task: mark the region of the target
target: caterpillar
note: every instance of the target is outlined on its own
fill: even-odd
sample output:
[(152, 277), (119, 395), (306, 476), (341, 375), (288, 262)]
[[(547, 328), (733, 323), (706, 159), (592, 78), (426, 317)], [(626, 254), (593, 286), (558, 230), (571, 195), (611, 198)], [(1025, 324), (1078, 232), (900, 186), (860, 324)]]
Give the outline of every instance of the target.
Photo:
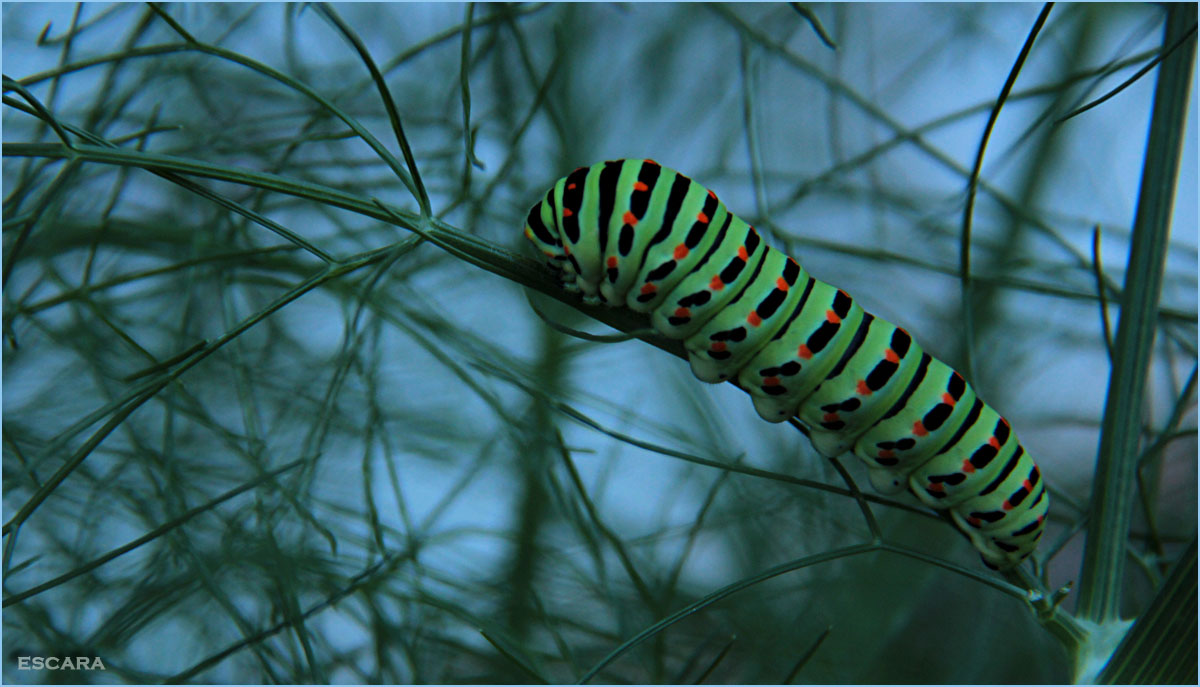
[(558, 181), (529, 212), (523, 234), (539, 250), (565, 290), (579, 293), (584, 301), (649, 313), (654, 330), (669, 338), (683, 341), (694, 376), (710, 384), (733, 380), (750, 394), (757, 413), (770, 423), (798, 419), (818, 453), (831, 458), (850, 450), (866, 464), (872, 486), (884, 493), (897, 493), (906, 487), (925, 505), (948, 512), (990, 568), (1004, 570), (1016, 566), (1036, 548), (1050, 501), (1038, 469), (1006, 420), (982, 400), (960, 374), (924, 351), (906, 330), (864, 311), (845, 291), (813, 278), (792, 258), (765, 244), (754, 228), (727, 209), (714, 192), (682, 174), (650, 160), (612, 160), (577, 169)]

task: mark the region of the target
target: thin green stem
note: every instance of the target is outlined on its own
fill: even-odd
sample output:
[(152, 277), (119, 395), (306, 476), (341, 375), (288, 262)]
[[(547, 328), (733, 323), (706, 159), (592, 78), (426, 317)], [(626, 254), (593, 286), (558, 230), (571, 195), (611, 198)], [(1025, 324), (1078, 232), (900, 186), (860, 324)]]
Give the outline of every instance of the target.
[[(1143, 414), (1145, 382), (1151, 358), (1157, 312), (1179, 168), (1186, 130), (1196, 42), (1194, 33), (1184, 46), (1162, 62), (1157, 82), (1139, 197), (1115, 342), (1113, 366), (1104, 413), (1079, 590), (1078, 611), (1081, 617), (1099, 624), (1121, 619), (1128, 534), (1134, 506), (1138, 450)], [(1188, 33), (1197, 20), (1195, 3), (1168, 4), (1163, 43), (1169, 45)]]

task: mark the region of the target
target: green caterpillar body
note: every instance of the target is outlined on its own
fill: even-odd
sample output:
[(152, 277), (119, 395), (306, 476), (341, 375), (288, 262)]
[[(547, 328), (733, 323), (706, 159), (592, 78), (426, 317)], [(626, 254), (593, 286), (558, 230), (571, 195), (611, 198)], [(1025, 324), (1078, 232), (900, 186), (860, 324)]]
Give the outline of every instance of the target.
[(978, 397), (960, 374), (923, 351), (905, 330), (866, 312), (844, 291), (812, 278), (795, 260), (764, 244), (755, 229), (726, 209), (711, 190), (651, 160), (616, 160), (580, 168), (557, 182), (529, 212), (524, 232), (560, 278), (564, 289), (582, 294), (583, 300), (650, 314), (654, 328), (664, 336), (683, 341), (695, 376), (708, 383), (734, 380), (751, 394), (756, 411), (767, 421), (780, 422), (794, 416), (809, 429), (811, 442), (822, 455), (833, 457), (851, 450), (866, 463), (874, 487), (889, 494), (908, 487), (925, 505), (947, 510), (991, 568), (1006, 569), (1017, 565), (1036, 548), (1050, 500), (1037, 468), (1004, 419)]

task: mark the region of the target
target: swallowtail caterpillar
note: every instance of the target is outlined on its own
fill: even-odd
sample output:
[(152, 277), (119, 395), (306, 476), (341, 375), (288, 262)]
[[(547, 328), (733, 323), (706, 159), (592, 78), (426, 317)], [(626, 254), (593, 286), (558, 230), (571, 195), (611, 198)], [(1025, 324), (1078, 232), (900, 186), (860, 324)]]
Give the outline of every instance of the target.
[(782, 422), (794, 416), (807, 428), (816, 451), (831, 458), (850, 450), (866, 463), (874, 488), (887, 494), (907, 488), (927, 506), (948, 511), (990, 568), (1011, 569), (1035, 550), (1050, 501), (1036, 464), (1020, 444), (1007, 421), (980, 399), (960, 374), (922, 350), (906, 331), (863, 310), (846, 292), (810, 277), (796, 260), (765, 244), (755, 229), (728, 210), (711, 191), (686, 176), (650, 160), (614, 160), (578, 169), (558, 181), (529, 212), (524, 232), (559, 277), (564, 290), (581, 293), (584, 301), (649, 313), (654, 328), (665, 337), (683, 340), (694, 376), (711, 383), (734, 380), (751, 394), (756, 412), (768, 422)]

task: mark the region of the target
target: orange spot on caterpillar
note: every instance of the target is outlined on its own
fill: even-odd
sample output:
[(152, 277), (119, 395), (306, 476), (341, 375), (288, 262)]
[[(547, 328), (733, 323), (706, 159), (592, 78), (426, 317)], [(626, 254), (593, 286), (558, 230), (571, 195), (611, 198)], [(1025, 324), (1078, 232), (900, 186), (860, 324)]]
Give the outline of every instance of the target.
[(751, 311), (747, 316), (747, 321), (751, 326), (755, 327), (759, 327), (762, 322), (761, 318), (756, 311)]
[(999, 422), (1003, 423), (1006, 428), (1010, 428), (1010, 426), (1008, 422), (1005, 418), (1001, 417)]
[(913, 423), (913, 434), (920, 437), (928, 435), (928, 431), (920, 420)]
[(563, 208), (563, 217), (569, 217), (574, 215), (574, 212), (569, 208)]
[(652, 283), (647, 283), (642, 286), (640, 290), (642, 294), (654, 294), (657, 290), (657, 286)]
[(894, 458), (895, 456), (894, 451), (889, 449), (880, 450), (878, 454), (878, 458)]
[(1006, 511), (1010, 511), (1013, 507), (1009, 501), (1005, 500), (1002, 505), (1002, 510)]
[(837, 413), (825, 413), (822, 418), (824, 422), (834, 422), (838, 421), (839, 417), (838, 417)]
[(851, 298), (845, 291), (839, 288), (838, 293), (842, 296), (847, 298)]
[(725, 286), (719, 275), (715, 275), (712, 279), (709, 286), (710, 290), (714, 291), (718, 291), (722, 290)]
[(1032, 492), (1033, 486), (1029, 479), (1023, 480), (1023, 485), (1024, 489), (1028, 492)]
[(709, 191), (708, 189), (708, 196), (716, 200), (716, 196), (715, 192), (710, 189)]
[(974, 465), (971, 463), (969, 459), (964, 459), (961, 469), (962, 472), (969, 474), (974, 473), (975, 469)]
[(947, 392), (942, 395), (942, 399), (943, 403), (948, 404), (946, 405), (954, 406), (956, 401), (953, 396), (952, 396)]
[(858, 394), (864, 396), (868, 396), (872, 394), (871, 390), (864, 379), (859, 379), (856, 385), (856, 390)]
[(988, 439), (988, 445), (997, 450), (1000, 448), (1000, 444), (997, 438), (994, 436)]
[(970, 517), (966, 519), (970, 525), (978, 529), (981, 525), (981, 522), (979, 518), (974, 517)]
[(624, 214), (623, 219), (624, 223), (630, 226), (635, 226), (638, 222), (638, 218), (630, 211), (628, 211)]
[(894, 364), (899, 362), (900, 359), (897, 353), (893, 350), (889, 348), (885, 352), (884, 356), (887, 361)]
[(645, 183), (641, 181), (636, 181), (633, 188), (637, 191), (643, 192), (647, 191), (649, 187)]
[(836, 324), (840, 324), (841, 318), (832, 310), (827, 310), (826, 315), (826, 319), (831, 323)]
[(806, 344), (800, 344), (797, 350), (797, 354), (800, 358), (805, 359), (810, 359), (813, 357), (813, 353)]
[(710, 350), (714, 352), (721, 352), (726, 350), (727, 346), (726, 342), (713, 342), (710, 347)]
[(571, 183), (567, 185), (567, 189), (570, 190), (574, 190), (577, 186), (575, 183)]
[(789, 290), (789, 285), (783, 277), (778, 277), (776, 283), (776, 287), (779, 291), (786, 292)]
[(699, 212), (697, 215), (697, 220), (701, 223), (707, 224), (709, 222), (709, 218), (704, 212)]
[(689, 248), (685, 244), (681, 243), (675, 247), (673, 255), (676, 260), (681, 260), (686, 257), (690, 253)]
[(780, 382), (779, 378), (774, 376), (766, 377), (762, 380), (763, 386), (779, 386)]
[(739, 258), (744, 261), (748, 261), (748, 251), (744, 245), (739, 248), (737, 253)]
[(935, 482), (936, 483), (930, 483), (927, 487), (928, 491), (938, 492), (940, 493), (945, 491), (944, 484)]
[(618, 260), (616, 256), (610, 256), (607, 260), (607, 267), (612, 268), (616, 268), (618, 264)]
[(647, 158), (643, 160), (645, 161), (644, 162), (658, 166), (662, 166), (654, 160), (652, 159)]
[(677, 318), (690, 318), (691, 314), (689, 309), (685, 307), (679, 307), (674, 311), (673, 316)]
[(570, 245), (563, 244), (563, 251), (564, 255), (569, 256), (571, 255)]

